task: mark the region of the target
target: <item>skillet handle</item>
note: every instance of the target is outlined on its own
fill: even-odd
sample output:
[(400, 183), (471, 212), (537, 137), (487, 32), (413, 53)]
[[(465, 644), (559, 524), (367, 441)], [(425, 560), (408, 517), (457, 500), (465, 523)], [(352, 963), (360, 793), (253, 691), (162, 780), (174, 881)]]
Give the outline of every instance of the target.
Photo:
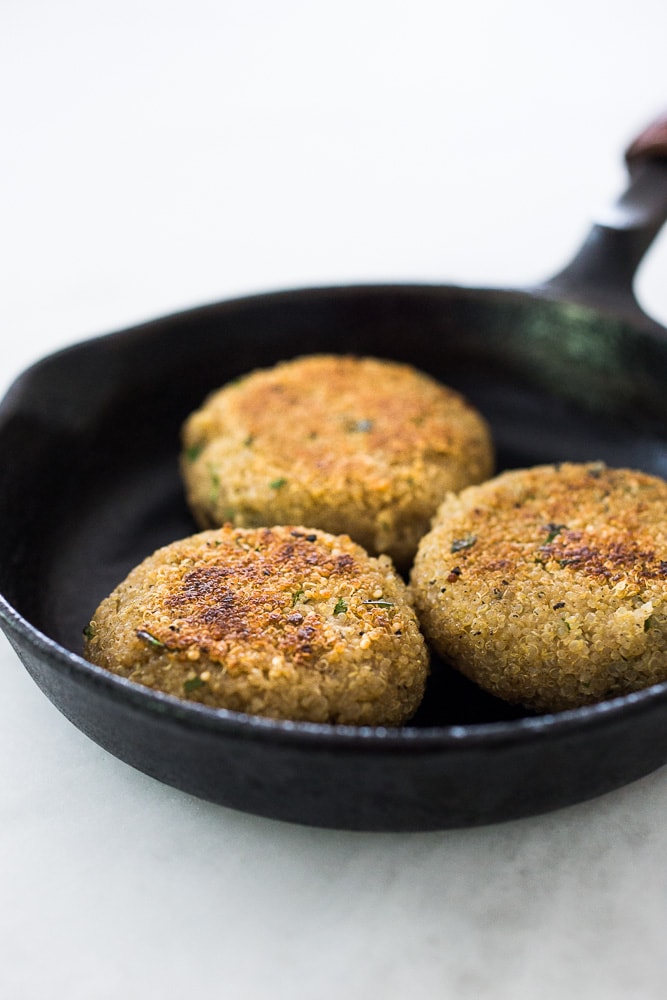
[(569, 265), (543, 285), (540, 290), (555, 298), (611, 310), (625, 318), (655, 325), (645, 314), (635, 298), (633, 284), (638, 267), (646, 252), (667, 218), (667, 114), (649, 125), (629, 146), (625, 155), (630, 177), (627, 189), (601, 220), (595, 223), (579, 251)]

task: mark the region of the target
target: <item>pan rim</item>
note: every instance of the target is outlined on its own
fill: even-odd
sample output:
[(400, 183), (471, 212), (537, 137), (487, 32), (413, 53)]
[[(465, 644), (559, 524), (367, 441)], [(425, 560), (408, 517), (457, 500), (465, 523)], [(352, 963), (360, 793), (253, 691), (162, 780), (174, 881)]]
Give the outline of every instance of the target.
[(407, 281), (389, 281), (330, 284), (318, 284), (244, 293), (171, 310), (159, 315), (141, 319), (128, 325), (83, 336), (75, 341), (53, 349), (31, 362), (11, 379), (0, 396), (0, 416), (2, 416), (24, 381), (45, 365), (52, 363), (80, 350), (92, 347), (99, 343), (142, 336), (167, 324), (214, 312), (223, 312), (265, 304), (269, 306), (295, 298), (354, 295), (363, 294), (420, 294), (424, 293), (524, 300), (533, 304), (539, 302), (552, 306), (558, 306), (598, 316), (630, 326), (639, 334), (667, 334), (667, 328), (641, 312), (629, 319), (612, 307), (607, 307), (602, 303), (591, 303), (563, 293), (549, 281), (528, 285), (509, 286)]

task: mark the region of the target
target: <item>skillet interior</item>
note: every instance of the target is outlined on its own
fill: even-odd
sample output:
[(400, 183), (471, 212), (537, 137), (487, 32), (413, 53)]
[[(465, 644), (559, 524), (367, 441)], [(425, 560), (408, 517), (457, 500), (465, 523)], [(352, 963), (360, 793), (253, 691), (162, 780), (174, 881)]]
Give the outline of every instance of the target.
[[(196, 530), (182, 497), (176, 461), (180, 423), (211, 389), (253, 368), (312, 351), (354, 352), (407, 361), (464, 392), (489, 420), (496, 440), (498, 470), (560, 460), (601, 460), (667, 476), (667, 347), (650, 323), (634, 325), (580, 306), (538, 298), (530, 293), (413, 286), (377, 286), (281, 293), (205, 307), (70, 348), (37, 364), (14, 385), (0, 411), (0, 524), (0, 588), (8, 603), (35, 629), (71, 653), (81, 653), (81, 630), (102, 597), (140, 560), (158, 546)], [(522, 723), (524, 713), (485, 695), (443, 665), (436, 665), (422, 710), (400, 739), (367, 731), (351, 738), (332, 727), (282, 725), (174, 703), (114, 678), (104, 678), (12, 620), (7, 633), (38, 683), (75, 723), (116, 754), (161, 779), (226, 804), (309, 823), (376, 829), (413, 829), (486, 822), (550, 808), (593, 795), (647, 772), (667, 758), (667, 735), (648, 748), (632, 729), (631, 716), (659, 711), (655, 729), (665, 731), (663, 689), (618, 701), (620, 715), (603, 707)], [(224, 772), (226, 748), (214, 763), (211, 743), (222, 724), (248, 751), (236, 777)], [(500, 791), (487, 755), (506, 745), (506, 788)], [(586, 780), (569, 774), (583, 747), (593, 761)], [(628, 742), (612, 767), (601, 762), (623, 730)], [(386, 752), (392, 756), (393, 777), (379, 780), (372, 762), (374, 752), (383, 769)], [(101, 719), (112, 703), (121, 707), (122, 729)], [(342, 780), (339, 769), (350, 754), (361, 777)], [(273, 775), (263, 781), (256, 776), (265, 754), (273, 754)], [(167, 732), (180, 746), (169, 753), (159, 752)], [(340, 786), (324, 797), (323, 784)], [(286, 739), (288, 761), (278, 759)]]

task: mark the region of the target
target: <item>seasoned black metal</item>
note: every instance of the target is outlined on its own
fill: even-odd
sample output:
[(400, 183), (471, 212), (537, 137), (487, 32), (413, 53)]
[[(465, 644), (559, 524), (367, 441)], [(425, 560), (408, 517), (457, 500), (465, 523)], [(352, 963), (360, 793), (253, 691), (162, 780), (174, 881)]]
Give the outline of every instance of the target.
[(634, 270), (667, 213), (667, 165), (651, 162), (639, 167), (613, 224), (598, 227), (571, 266), (539, 289), (509, 291), (402, 285), (303, 290), (260, 296), (207, 306), (69, 348), (38, 363), (17, 381), (0, 406), (0, 619), (17, 653), (41, 689), (71, 721), (109, 751), (152, 776), (213, 801), (266, 816), (322, 826), (375, 830), (418, 830), (478, 824), (524, 816), (583, 800), (637, 778), (667, 761), (667, 684), (588, 708), (549, 716), (528, 716), (484, 694), (442, 663), (436, 663), (422, 708), (413, 724), (400, 730), (324, 726), (263, 720), (182, 702), (111, 675), (81, 659), (81, 630), (101, 598), (149, 551), (196, 530), (183, 498), (176, 461), (179, 425), (210, 389), (254, 367), (312, 351), (355, 352), (405, 360), (462, 390), (490, 421), (497, 446), (499, 469), (560, 460), (602, 460), (667, 476), (667, 333), (641, 312), (631, 292)]

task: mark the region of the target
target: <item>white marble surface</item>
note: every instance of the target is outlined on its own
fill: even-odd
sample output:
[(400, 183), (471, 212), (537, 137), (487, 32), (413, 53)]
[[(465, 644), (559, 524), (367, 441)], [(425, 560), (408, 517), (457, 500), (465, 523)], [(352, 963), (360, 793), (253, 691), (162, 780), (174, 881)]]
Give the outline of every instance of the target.
[[(277, 287), (393, 279), (489, 284), (525, 284), (555, 271), (573, 251), (592, 217), (623, 187), (622, 149), (637, 129), (667, 105), (665, 0), (563, 0), (558, 4), (368, 0), (325, 2), (250, 0), (118, 0), (114, 4), (5, 0), (0, 25), (2, 148), (0, 155), (0, 379), (3, 389), (27, 363), (60, 346), (192, 304)], [(414, 835), (370, 835), (312, 830), (251, 817), (203, 803), (151, 780), (109, 756), (70, 725), (34, 686), (3, 638), (0, 644), (0, 995), (8, 1000), (176, 998), (490, 998), (524, 1000), (663, 998), (665, 989), (667, 770), (587, 804), (537, 818), (482, 829)], [(641, 299), (653, 314), (667, 322), (667, 241), (662, 237), (639, 276)]]

